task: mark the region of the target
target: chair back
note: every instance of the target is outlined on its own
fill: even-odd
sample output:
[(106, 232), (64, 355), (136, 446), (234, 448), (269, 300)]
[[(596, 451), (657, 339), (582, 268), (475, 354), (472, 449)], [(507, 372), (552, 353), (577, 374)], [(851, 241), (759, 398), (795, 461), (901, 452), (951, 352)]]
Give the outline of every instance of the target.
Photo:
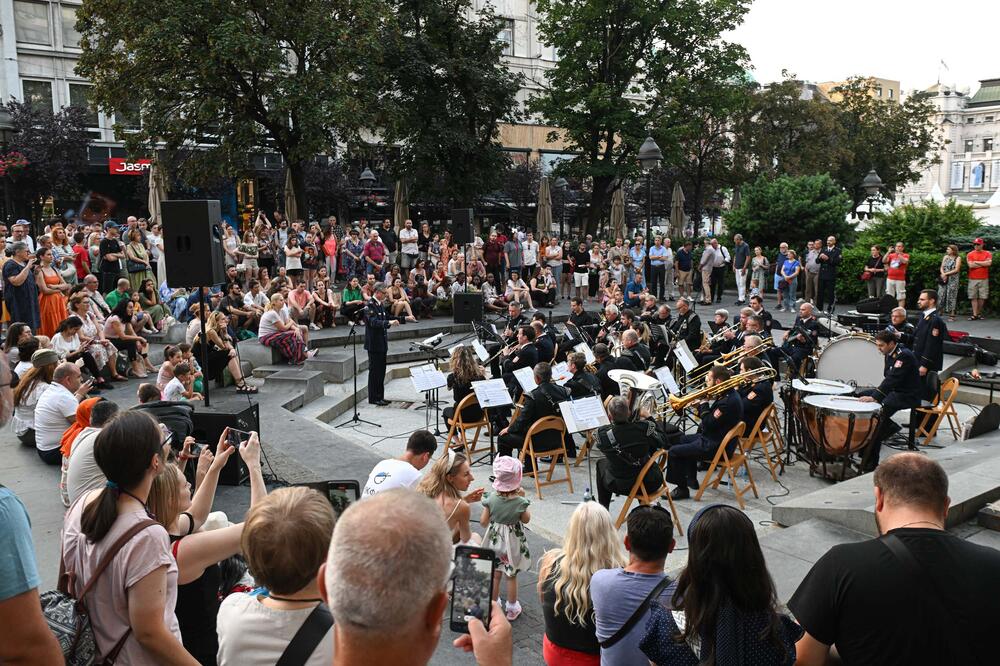
[(954, 377), (950, 377), (942, 383), (937, 397), (939, 404), (943, 404), (946, 408), (951, 406), (957, 395), (960, 383), (958, 379)]
[(720, 449), (729, 460), (729, 464), (733, 464), (733, 460), (739, 458), (744, 453), (741, 446), (738, 455), (736, 449), (734, 449), (734, 455), (731, 459), (725, 451), (728, 449), (729, 444), (734, 437), (738, 439), (742, 436), (745, 429), (745, 422), (739, 422), (734, 427), (729, 430), (720, 444)]
[(742, 444), (745, 452), (751, 450), (754, 442), (759, 439), (763, 442), (763, 429), (775, 408), (773, 403), (763, 410), (750, 432), (750, 436), (743, 438)]
[(565, 433), (566, 429), (565, 423), (561, 417), (551, 416), (547, 416), (539, 419), (530, 426), (525, 436), (525, 445), (537, 434), (544, 431), (555, 430)]
[(477, 395), (473, 392), (470, 393), (461, 399), (456, 407), (454, 416), (453, 418), (456, 422), (464, 424), (464, 421), (462, 417), (463, 409), (471, 406), (477, 402)]

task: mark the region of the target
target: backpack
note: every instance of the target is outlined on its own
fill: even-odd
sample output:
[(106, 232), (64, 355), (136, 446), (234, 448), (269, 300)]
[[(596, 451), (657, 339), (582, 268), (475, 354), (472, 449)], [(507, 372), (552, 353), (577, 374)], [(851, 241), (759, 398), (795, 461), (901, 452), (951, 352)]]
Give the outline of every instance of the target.
[(61, 554), (58, 584), (58, 589), (43, 593), (40, 598), (42, 611), (47, 623), (59, 642), (67, 666), (90, 666), (95, 663), (105, 665), (114, 663), (131, 632), (130, 627), (110, 652), (101, 659), (98, 652), (96, 641), (84, 600), (86, 595), (125, 544), (141, 531), (157, 523), (153, 520), (144, 520), (126, 531), (111, 547), (101, 560), (89, 580), (77, 596), (73, 596), (76, 579), (75, 571), (66, 571), (64, 559)]

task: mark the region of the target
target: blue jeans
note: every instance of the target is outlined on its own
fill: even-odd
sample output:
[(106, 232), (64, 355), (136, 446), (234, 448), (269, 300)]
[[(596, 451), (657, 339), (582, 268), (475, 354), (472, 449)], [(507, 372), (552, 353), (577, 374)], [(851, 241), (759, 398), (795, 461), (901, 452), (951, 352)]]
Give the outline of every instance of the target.
[(797, 292), (797, 278), (792, 280), (790, 283), (782, 278), (780, 285), (780, 290), (783, 294), (784, 302), (788, 304), (794, 303)]
[(561, 284), (562, 266), (561, 262), (554, 266), (550, 266), (551, 271), (557, 286), (557, 294), (559, 293), (558, 290)]

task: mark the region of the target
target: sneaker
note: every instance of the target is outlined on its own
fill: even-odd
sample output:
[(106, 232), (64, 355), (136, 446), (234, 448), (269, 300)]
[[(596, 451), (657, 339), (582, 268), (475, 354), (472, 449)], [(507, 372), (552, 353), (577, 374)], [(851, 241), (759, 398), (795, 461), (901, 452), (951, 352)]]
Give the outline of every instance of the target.
[(314, 323), (310, 323), (308, 327), (312, 330), (321, 330), (319, 326), (318, 325)]
[(309, 359), (313, 358), (318, 352), (320, 350), (316, 349), (311, 349), (306, 352), (306, 358)]
[(508, 621), (513, 621), (518, 618), (522, 611), (521, 606), (519, 602), (515, 602), (512, 604), (507, 602), (506, 609), (506, 617)]

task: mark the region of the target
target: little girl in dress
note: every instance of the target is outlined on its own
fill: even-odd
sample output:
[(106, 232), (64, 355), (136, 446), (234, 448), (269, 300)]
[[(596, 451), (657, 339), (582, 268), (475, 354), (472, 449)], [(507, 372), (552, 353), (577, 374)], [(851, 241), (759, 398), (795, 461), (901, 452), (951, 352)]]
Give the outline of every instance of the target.
[(530, 521), (529, 500), (525, 498), (521, 487), (522, 465), (519, 460), (509, 456), (498, 456), (493, 465), (494, 480), (493, 485), (496, 492), (484, 494), (482, 501), (484, 508), (480, 523), (486, 530), (483, 540), (483, 546), (494, 550), (500, 562), (500, 566), (495, 573), (493, 582), (498, 605), (500, 605), (500, 582), (501, 574), (507, 579), (508, 599), (506, 610), (506, 618), (512, 622), (521, 614), (521, 607), (517, 599), (517, 575), (519, 571), (529, 570), (531, 559), (522, 525)]

